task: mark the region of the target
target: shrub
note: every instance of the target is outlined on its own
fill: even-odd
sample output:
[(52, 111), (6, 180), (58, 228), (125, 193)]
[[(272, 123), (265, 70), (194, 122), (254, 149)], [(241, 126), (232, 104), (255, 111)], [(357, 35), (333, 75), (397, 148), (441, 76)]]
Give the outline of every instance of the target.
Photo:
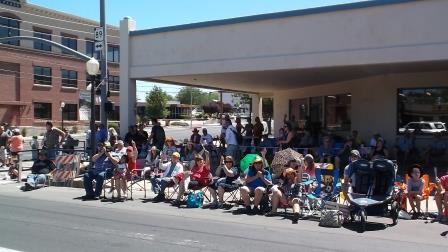
[(108, 125), (110, 129), (112, 127), (113, 128), (118, 132), (119, 131), (119, 127), (117, 122), (109, 122)]
[(27, 128), (22, 128), (21, 131), (21, 135), (24, 137), (26, 137), (27, 133)]

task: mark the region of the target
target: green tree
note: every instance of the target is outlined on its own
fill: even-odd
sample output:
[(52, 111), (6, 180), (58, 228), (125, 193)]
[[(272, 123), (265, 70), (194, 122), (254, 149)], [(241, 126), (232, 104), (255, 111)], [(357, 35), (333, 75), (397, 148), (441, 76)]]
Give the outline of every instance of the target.
[(232, 101), (236, 107), (242, 106), (245, 105), (250, 105), (251, 103), (251, 98), (248, 94), (242, 93), (233, 93), (232, 96)]
[(213, 92), (207, 93), (202, 91), (198, 88), (190, 87), (183, 87), (178, 93), (176, 96), (177, 100), (182, 104), (188, 104), (192, 103), (192, 105), (206, 105), (210, 102), (214, 100), (219, 100), (219, 95), (217, 92)]
[(147, 109), (146, 114), (150, 117), (161, 118), (165, 118), (169, 113), (167, 109), (166, 110), (168, 100), (168, 96), (167, 93), (157, 86), (154, 86), (152, 90), (148, 93), (147, 92), (146, 101), (146, 107)]

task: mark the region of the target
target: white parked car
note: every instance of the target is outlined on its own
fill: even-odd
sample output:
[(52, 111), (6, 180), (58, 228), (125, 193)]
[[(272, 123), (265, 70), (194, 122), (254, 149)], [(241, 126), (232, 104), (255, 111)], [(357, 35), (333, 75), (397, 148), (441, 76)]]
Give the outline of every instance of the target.
[(423, 133), (425, 134), (444, 133), (447, 131), (445, 124), (446, 123), (440, 122), (420, 121), (422, 122), (411, 122), (407, 124), (402, 128), (399, 128), (399, 133), (405, 133), (405, 131), (414, 132), (415, 130), (419, 130)]

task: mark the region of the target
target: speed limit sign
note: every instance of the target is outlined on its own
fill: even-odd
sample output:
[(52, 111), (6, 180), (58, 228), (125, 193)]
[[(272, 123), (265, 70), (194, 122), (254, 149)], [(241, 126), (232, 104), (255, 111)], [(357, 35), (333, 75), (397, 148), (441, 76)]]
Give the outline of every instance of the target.
[(94, 37), (95, 41), (103, 41), (104, 39), (104, 31), (103, 27), (95, 27), (94, 32)]

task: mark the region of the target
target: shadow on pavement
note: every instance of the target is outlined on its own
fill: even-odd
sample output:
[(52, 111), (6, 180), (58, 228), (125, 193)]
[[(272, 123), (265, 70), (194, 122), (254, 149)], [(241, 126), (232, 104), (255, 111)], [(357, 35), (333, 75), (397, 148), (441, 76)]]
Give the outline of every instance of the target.
[[(388, 227), (393, 226), (389, 224), (380, 223), (366, 222), (365, 231), (366, 232), (373, 231), (377, 231), (386, 229)], [(357, 233), (361, 233), (362, 232), (361, 228), (361, 224), (362, 223), (354, 221), (356, 222), (351, 222), (345, 223), (344, 222), (343, 227), (349, 230), (359, 232)]]

